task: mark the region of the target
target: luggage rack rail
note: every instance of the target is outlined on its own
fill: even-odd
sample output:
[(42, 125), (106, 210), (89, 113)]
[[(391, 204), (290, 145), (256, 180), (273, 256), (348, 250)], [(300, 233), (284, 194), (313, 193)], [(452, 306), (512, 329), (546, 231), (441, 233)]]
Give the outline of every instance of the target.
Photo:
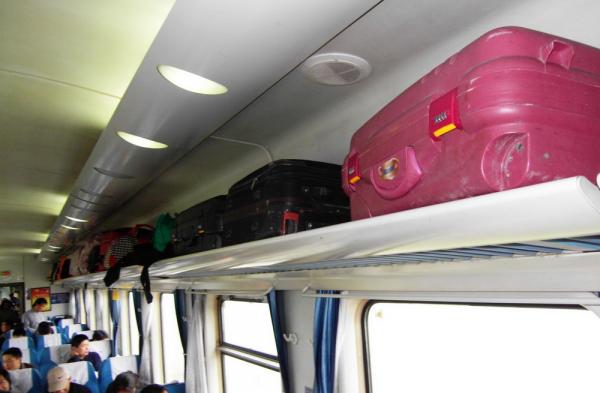
[(186, 278), (194, 278), (238, 275), (259, 274), (332, 269), (357, 268), (365, 267), (386, 266), (411, 263), (455, 261), (501, 258), (512, 258), (538, 256), (540, 257), (568, 253), (570, 254), (596, 252), (600, 251), (600, 236), (565, 239), (556, 239), (531, 243), (515, 243), (487, 246), (441, 250), (403, 254), (397, 254), (385, 256), (351, 259), (331, 260), (312, 263), (303, 263), (275, 265), (268, 267), (216, 270), (218, 271), (201, 271), (194, 274), (187, 274)]

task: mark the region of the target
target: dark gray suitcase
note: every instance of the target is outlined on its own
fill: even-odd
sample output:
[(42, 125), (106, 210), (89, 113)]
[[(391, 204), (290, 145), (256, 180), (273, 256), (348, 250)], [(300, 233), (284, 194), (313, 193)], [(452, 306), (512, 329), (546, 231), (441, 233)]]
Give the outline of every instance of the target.
[(341, 187), (341, 166), (332, 164), (312, 161), (290, 159), (275, 161), (257, 170), (233, 185), (228, 192), (224, 220), (224, 232), (223, 245), (230, 245), (292, 233), (349, 221), (349, 202)]
[(173, 234), (174, 255), (181, 255), (204, 251), (221, 247), (222, 245), (223, 221), (223, 215), (225, 207), (225, 196), (221, 195), (200, 203), (176, 215), (176, 222)]

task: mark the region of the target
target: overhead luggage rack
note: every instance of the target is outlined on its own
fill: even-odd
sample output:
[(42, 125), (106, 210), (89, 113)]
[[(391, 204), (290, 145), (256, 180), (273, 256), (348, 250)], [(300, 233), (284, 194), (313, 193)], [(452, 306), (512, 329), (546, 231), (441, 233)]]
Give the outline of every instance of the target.
[(328, 264), (364, 264), (367, 258), (395, 255), (389, 260), (427, 261), (531, 255), (540, 253), (553, 254), (570, 250), (577, 251), (593, 250), (600, 241), (596, 236), (600, 234), (600, 190), (583, 176), (555, 181), (406, 211), (233, 246), (161, 261), (149, 268), (151, 277), (189, 277), (216, 272), (236, 271), (236, 273), (279, 271), (300, 266), (304, 268), (317, 267), (322, 268)]
[[(153, 288), (158, 288), (163, 284), (188, 288), (240, 288), (247, 284), (253, 288), (301, 288), (304, 284), (314, 287), (368, 289), (379, 288), (413, 290), (478, 290), (494, 288), (501, 290), (527, 290), (535, 287), (539, 290), (600, 290), (600, 247), (600, 189), (582, 176), (555, 181), (421, 208), (203, 252), (160, 261), (150, 267)], [(123, 268), (118, 286), (130, 287), (138, 282), (141, 267)], [(89, 276), (68, 279), (61, 282), (77, 284), (87, 282), (94, 286), (102, 283), (95, 273), (92, 280)], [(490, 284), (489, 278), (503, 277), (497, 284)]]

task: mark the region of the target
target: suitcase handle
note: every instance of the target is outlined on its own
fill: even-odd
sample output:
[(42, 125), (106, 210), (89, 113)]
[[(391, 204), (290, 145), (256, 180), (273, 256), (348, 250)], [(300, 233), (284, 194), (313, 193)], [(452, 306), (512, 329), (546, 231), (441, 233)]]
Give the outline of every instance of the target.
[(556, 40), (553, 40), (547, 48), (543, 59), (545, 64), (554, 64), (559, 66), (567, 70), (570, 69), (575, 52), (574, 47), (568, 43)]
[(281, 231), (280, 230), (281, 235), (298, 232), (299, 213), (288, 211), (283, 212), (282, 220)]
[(402, 197), (415, 187), (422, 177), (422, 171), (417, 161), (415, 150), (411, 147), (405, 147), (402, 151), (372, 168), (369, 173), (369, 178), (375, 190), (382, 198), (390, 200)]

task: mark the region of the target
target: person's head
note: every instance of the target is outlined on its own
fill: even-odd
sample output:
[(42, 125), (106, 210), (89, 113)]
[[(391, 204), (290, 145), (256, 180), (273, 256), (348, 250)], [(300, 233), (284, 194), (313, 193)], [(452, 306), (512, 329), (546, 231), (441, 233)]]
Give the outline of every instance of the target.
[(1, 322), (0, 323), (0, 334), (3, 334), (7, 332), (11, 329), (11, 326), (9, 322), (7, 321), (3, 321)]
[(55, 367), (49, 371), (47, 375), (48, 389), (48, 393), (68, 393), (70, 388), (71, 377), (65, 369), (61, 367)]
[(34, 302), (32, 306), (32, 309), (37, 312), (39, 312), (43, 311), (46, 307), (48, 303), (46, 299), (44, 298), (37, 298)]
[(153, 385), (148, 385), (143, 388), (140, 392), (141, 393), (168, 393), (168, 391), (163, 386), (156, 384), (151, 384)]
[(12, 310), (13, 304), (9, 299), (5, 298), (4, 297), (0, 303), (0, 309), (3, 310)]
[(103, 330), (95, 330), (93, 333), (92, 337), (92, 341), (96, 341), (105, 340), (109, 338), (107, 333)]
[(19, 348), (14, 347), (6, 349), (2, 355), (2, 364), (3, 368), (9, 371), (16, 370), (20, 369), (22, 364), (22, 352)]
[(13, 338), (24, 337), (27, 335), (24, 326), (21, 324), (19, 324), (15, 326), (13, 330), (12, 335)]
[(126, 371), (116, 376), (114, 380), (109, 386), (106, 393), (135, 393), (138, 386), (138, 375), (130, 371)]
[(39, 335), (47, 335), (52, 334), (54, 333), (51, 322), (43, 321), (38, 324), (38, 326), (36, 332)]
[(73, 336), (71, 340), (71, 354), (76, 355), (80, 357), (86, 357), (89, 353), (89, 340), (87, 336), (83, 334), (78, 334)]

